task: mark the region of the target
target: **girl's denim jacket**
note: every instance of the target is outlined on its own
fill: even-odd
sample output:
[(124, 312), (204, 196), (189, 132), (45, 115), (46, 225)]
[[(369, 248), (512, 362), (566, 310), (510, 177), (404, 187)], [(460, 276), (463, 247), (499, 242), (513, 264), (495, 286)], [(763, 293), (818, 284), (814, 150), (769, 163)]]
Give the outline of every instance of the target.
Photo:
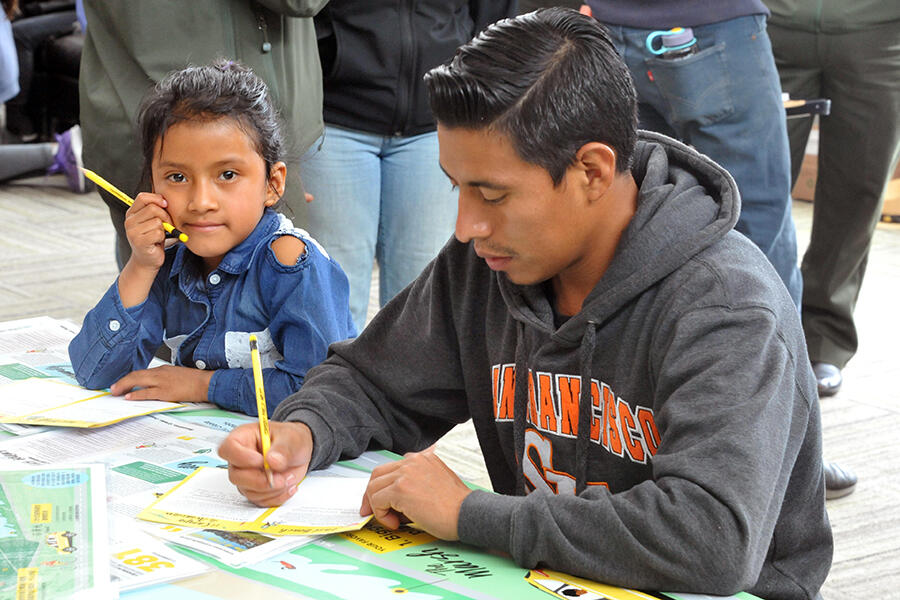
[[(253, 332), (257, 335), (269, 413), (286, 397), (300, 388), (307, 370), (324, 359), (330, 343), (356, 335), (348, 304), (349, 284), (341, 268), (307, 232), (293, 227), (288, 219), (268, 208), (254, 230), (243, 242), (227, 253), (218, 267), (203, 279), (200, 260), (181, 243), (170, 248), (146, 301), (126, 310), (120, 298), (116, 281), (96, 306), (87, 313), (80, 332), (69, 345), (70, 358), (78, 383), (92, 389), (105, 388), (132, 371), (146, 368), (163, 343), (170, 348), (172, 364), (214, 371), (208, 390), (207, 400), (225, 409), (257, 415), (248, 339)], [(270, 244), (281, 235), (293, 235), (304, 241), (307, 249), (293, 266), (282, 265), (275, 256)]]

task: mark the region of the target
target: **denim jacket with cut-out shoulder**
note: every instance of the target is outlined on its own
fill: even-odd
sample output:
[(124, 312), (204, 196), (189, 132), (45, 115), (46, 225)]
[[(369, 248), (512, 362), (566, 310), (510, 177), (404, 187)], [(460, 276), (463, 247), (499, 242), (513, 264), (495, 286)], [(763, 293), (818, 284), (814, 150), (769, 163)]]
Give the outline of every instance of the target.
[[(145, 369), (162, 343), (172, 349), (172, 364), (214, 371), (206, 398), (222, 408), (257, 415), (248, 339), (251, 333), (257, 334), (269, 412), (300, 387), (308, 369), (324, 360), (329, 343), (356, 335), (348, 304), (349, 282), (340, 267), (308, 233), (294, 227), (286, 217), (267, 209), (257, 226), (243, 242), (227, 253), (218, 267), (203, 279), (199, 258), (180, 243), (170, 249), (145, 302), (124, 309), (116, 281), (85, 318), (80, 332), (69, 345), (69, 355), (79, 384), (92, 389), (106, 388), (131, 371)], [(282, 265), (275, 256), (270, 244), (281, 235), (293, 235), (305, 242), (306, 250), (294, 265)]]

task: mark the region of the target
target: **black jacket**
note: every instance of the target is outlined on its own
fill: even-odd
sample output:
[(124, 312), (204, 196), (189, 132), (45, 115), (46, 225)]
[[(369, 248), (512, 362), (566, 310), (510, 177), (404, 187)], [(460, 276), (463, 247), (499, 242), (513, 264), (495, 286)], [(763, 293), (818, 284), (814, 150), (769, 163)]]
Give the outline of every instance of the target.
[(428, 132), (435, 128), (423, 82), (426, 71), (450, 59), (457, 48), (494, 21), (515, 14), (515, 0), (332, 0), (315, 19), (324, 79), (324, 119), (326, 123), (376, 134), (406, 136)]

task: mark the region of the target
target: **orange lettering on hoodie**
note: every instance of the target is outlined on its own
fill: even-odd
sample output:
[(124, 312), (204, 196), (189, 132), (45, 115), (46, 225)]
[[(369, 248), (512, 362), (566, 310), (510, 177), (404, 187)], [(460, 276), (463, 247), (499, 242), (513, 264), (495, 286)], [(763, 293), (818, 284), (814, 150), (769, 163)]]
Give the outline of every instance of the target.
[(635, 420), (627, 403), (620, 399), (618, 399), (618, 407), (619, 423), (621, 427), (621, 433), (624, 440), (625, 446), (631, 459), (636, 462), (644, 463), (646, 458), (644, 448), (639, 437), (636, 442), (632, 437), (632, 432), (637, 433), (637, 429), (635, 424)]
[(603, 384), (604, 407), (603, 412), (605, 424), (603, 435), (603, 445), (607, 448), (614, 454), (618, 456), (622, 456), (622, 444), (616, 412), (616, 397), (609, 385)]
[(591, 410), (590, 433), (590, 439), (595, 442), (598, 442), (600, 438), (601, 424), (600, 418), (598, 418), (598, 413), (602, 418), (602, 411), (600, 401), (600, 389), (597, 382), (591, 379), (590, 385), (592, 402), (592, 406), (599, 410)]
[(538, 428), (550, 432), (557, 432), (557, 421), (552, 390), (552, 380), (549, 373), (538, 373), (537, 377), (538, 383), (538, 393), (540, 412), (540, 420), (538, 424)]
[(580, 392), (580, 380), (578, 377), (566, 376), (559, 376), (557, 379), (557, 385), (559, 392), (560, 414), (560, 429), (559, 434), (567, 436), (576, 436), (578, 427), (578, 411)]
[(529, 369), (526, 374), (527, 379), (528, 399), (528, 409), (526, 414), (528, 421), (538, 426), (538, 415), (535, 394), (535, 387), (532, 373)]
[(499, 378), (499, 388), (496, 393), (500, 397), (495, 399), (496, 420), (512, 420), (514, 411), (515, 375), (515, 370), (513, 365), (508, 364), (502, 366)]
[(644, 441), (651, 456), (656, 454), (660, 442), (660, 438), (654, 420), (652, 411), (644, 407), (639, 407), (636, 413), (638, 422), (640, 425)]

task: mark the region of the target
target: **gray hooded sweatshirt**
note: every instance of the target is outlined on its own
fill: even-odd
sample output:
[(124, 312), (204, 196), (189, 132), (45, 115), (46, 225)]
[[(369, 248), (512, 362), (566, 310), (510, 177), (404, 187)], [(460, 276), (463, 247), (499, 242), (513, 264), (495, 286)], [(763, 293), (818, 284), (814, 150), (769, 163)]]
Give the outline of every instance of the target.
[(472, 419), (495, 492), (475, 491), (464, 500), (457, 532), (463, 542), (509, 553), (523, 567), (543, 566), (630, 588), (726, 594), (746, 590), (767, 599), (814, 599), (830, 568), (833, 546), (824, 501), (820, 418), (815, 386), (796, 309), (773, 268), (750, 241), (732, 229), (740, 211), (737, 186), (725, 170), (693, 150), (664, 136), (641, 132), (632, 172), (640, 190), (636, 214), (622, 235), (614, 259), (578, 313), (557, 327), (546, 285), (519, 286), (486, 266), (469, 245), (451, 240), (417, 280), (387, 305), (357, 339), (332, 345), (328, 360), (309, 371), (303, 388), (278, 406), (274, 419), (305, 422), (312, 429), (314, 469), (378, 446), (398, 452), (425, 449), (457, 423)]

